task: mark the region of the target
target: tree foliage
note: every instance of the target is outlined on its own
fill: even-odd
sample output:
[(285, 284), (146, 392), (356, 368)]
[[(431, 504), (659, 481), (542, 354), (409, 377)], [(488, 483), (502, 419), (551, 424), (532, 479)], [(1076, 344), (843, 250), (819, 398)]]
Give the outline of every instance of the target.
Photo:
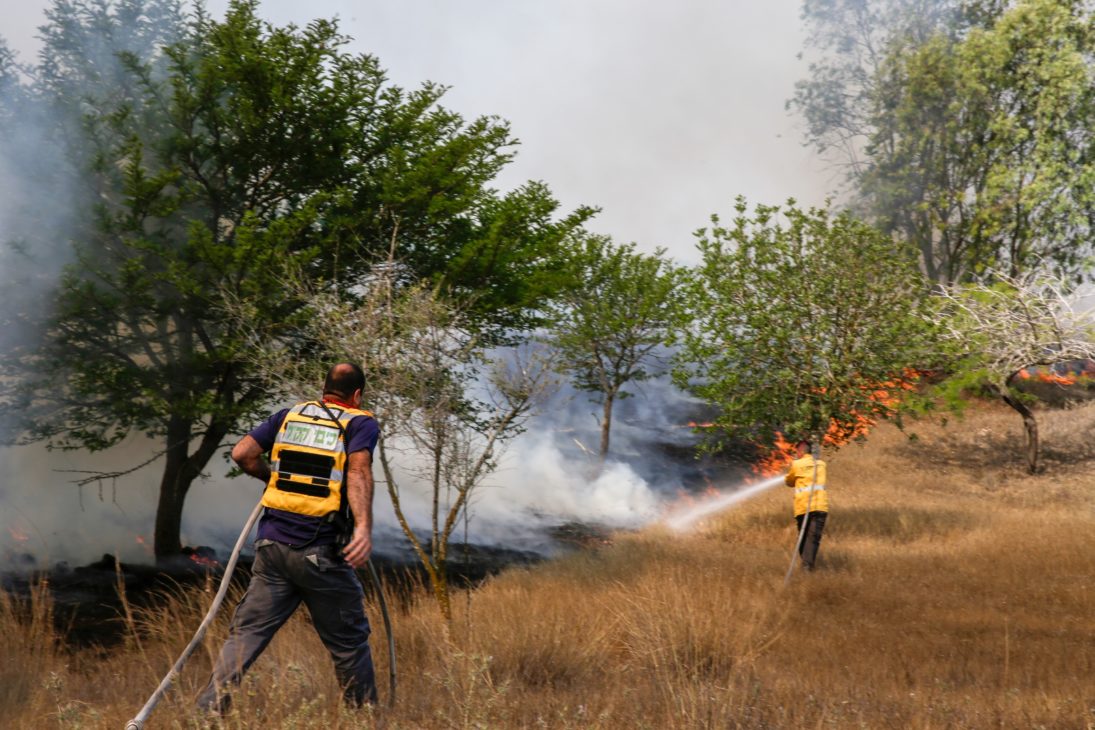
[[(8, 354), (8, 412), (31, 415), (25, 433), (63, 448), (106, 449), (134, 431), (161, 442), (164, 461), (154, 545), (158, 557), (179, 552), (182, 507), (189, 488), (227, 437), (240, 431), (268, 402), (264, 381), (241, 354), (244, 339), (221, 319), (224, 296), (250, 300), (259, 325), (289, 323), (304, 304), (285, 294), (280, 278), (287, 267), (333, 281), (350, 295), (366, 273), (345, 263), (400, 257), (403, 278), (428, 281), (468, 303), (471, 324), (488, 335), (531, 324), (533, 307), (555, 284), (564, 239), (590, 212), (584, 208), (557, 220), (557, 205), (544, 185), (534, 182), (502, 195), (488, 185), (512, 156), (515, 143), (505, 122), (489, 116), (468, 121), (438, 105), (444, 89), (430, 83), (410, 92), (391, 85), (374, 56), (347, 53), (335, 23), (318, 19), (305, 27), (272, 27), (256, 16), (256, 1), (236, 0), (222, 22), (196, 12), (185, 26), (171, 26), (155, 38), (180, 37), (176, 43), (120, 48), (123, 72), (82, 94), (84, 79), (70, 44), (94, 38), (119, 39), (121, 16), (151, 27), (170, 14), (171, 3), (58, 1), (46, 33), (48, 56), (38, 90), (57, 98), (81, 98), (82, 131), (77, 159), (94, 203), (73, 235), (75, 259), (60, 283), (43, 347)], [(17, 398), (29, 391), (40, 408), (18, 409)], [(258, 327), (293, 343), (289, 327)], [(246, 347), (273, 347), (269, 340)]]
[(820, 154), (845, 165), (853, 178), (863, 171), (864, 149), (874, 132), (872, 111), (883, 82), (882, 70), (891, 46), (901, 43), (917, 46), (937, 33), (950, 30), (959, 34), (969, 16), (963, 12), (961, 0), (803, 0), (802, 17), (807, 30), (806, 51), (811, 60), (807, 77), (796, 83), (794, 95), (787, 105), (802, 114), (807, 125), (807, 138)]
[[(15, 56), (4, 40), (0, 37), (0, 98), (6, 98), (9, 94), (18, 89), (18, 68)], [(8, 121), (12, 112), (9, 104), (2, 104), (0, 108), (1, 119)]]
[(557, 354), (557, 369), (571, 376), (574, 387), (594, 394), (603, 405), (599, 454), (602, 462), (608, 454), (614, 401), (630, 396), (624, 387), (661, 374), (655, 351), (667, 342), (680, 316), (678, 287), (682, 281), (681, 272), (665, 258), (662, 248), (650, 256), (636, 251), (634, 245), (616, 245), (608, 237), (589, 235), (578, 247), (570, 263), (574, 284), (565, 289), (553, 306), (553, 321), (547, 339)]
[(674, 374), (677, 382), (720, 410), (709, 430), (717, 443), (732, 436), (767, 443), (777, 431), (795, 438), (831, 435), (837, 444), (859, 433), (864, 418), (891, 416), (895, 404), (877, 393), (904, 377), (906, 369), (919, 366), (930, 349), (931, 331), (924, 325), (924, 285), (900, 248), (889, 237), (845, 213), (835, 214), (828, 208), (800, 209), (792, 200), (782, 207), (759, 205), (750, 212), (744, 199), (738, 198), (734, 221), (726, 227), (714, 216), (711, 228), (699, 230), (698, 245), (702, 260), (690, 281), (689, 300), (693, 321), (687, 330)]
[(809, 138), (821, 151), (843, 150), (857, 206), (880, 227), (911, 242), (927, 278), (942, 284), (979, 279), (997, 271), (1016, 276), (1043, 262), (1070, 276), (1080, 276), (1091, 254), (1092, 146), (1088, 120), (1092, 107), (1093, 78), (1092, 11), (1087, 2), (1051, 0), (932, 2), (898, 0), (876, 4), (857, 2), (813, 2), (806, 4), (813, 46), (823, 52), (791, 102), (807, 117)]
[(986, 28), (975, 28), (958, 40), (939, 33), (921, 44), (893, 47), (880, 75), (883, 87), (875, 100), (869, 168), (860, 179), (861, 191), (883, 228), (898, 232), (917, 245), (926, 276), (942, 284), (980, 279), (999, 271), (1014, 277), (1046, 264), (1068, 275), (1079, 275), (1092, 253), (1090, 242), (1095, 204), (1095, 154), (1089, 121), (1095, 98), (1094, 38), (1091, 13), (1077, 4), (1040, 0), (1027, 0), (1002, 13)]

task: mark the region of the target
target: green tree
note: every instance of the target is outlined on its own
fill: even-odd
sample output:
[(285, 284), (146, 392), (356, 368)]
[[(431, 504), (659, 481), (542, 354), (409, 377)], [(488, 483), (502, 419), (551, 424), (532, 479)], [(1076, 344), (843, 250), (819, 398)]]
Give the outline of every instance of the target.
[[(555, 284), (563, 239), (591, 213), (585, 208), (556, 221), (557, 205), (544, 185), (532, 183), (502, 195), (488, 185), (511, 158), (514, 141), (505, 122), (485, 117), (469, 121), (437, 105), (445, 89), (428, 84), (410, 93), (388, 83), (375, 57), (344, 52), (345, 39), (332, 22), (317, 20), (304, 27), (273, 28), (256, 16), (256, 2), (233, 1), (223, 23), (196, 12), (177, 44), (162, 47), (151, 60), (123, 53), (126, 93), (93, 97), (84, 107), (88, 167), (85, 180), (96, 202), (74, 242), (76, 260), (60, 282), (44, 345), (7, 354), (6, 412), (29, 416), (25, 434), (60, 448), (106, 450), (134, 431), (160, 442), (163, 462), (155, 529), (155, 554), (161, 558), (179, 552), (182, 509), (190, 487), (228, 437), (248, 426), (268, 402), (265, 382), (242, 355), (242, 348), (300, 346), (290, 326), (303, 304), (282, 291), (281, 278), (288, 267), (331, 280), (349, 297), (367, 273), (344, 264), (400, 256), (402, 277), (425, 280), (470, 303), (475, 326), (488, 335), (535, 321), (529, 311)], [(251, 302), (261, 331), (276, 332), (276, 340), (246, 341), (223, 318), (223, 299), (230, 295)], [(78, 4), (59, 3), (52, 23), (91, 23)], [(27, 391), (41, 408), (20, 409)]]
[(85, 136), (87, 117), (98, 108), (113, 107), (132, 101), (136, 80), (126, 67), (127, 62), (141, 62), (161, 71), (164, 64), (163, 46), (179, 41), (186, 21), (177, 2), (170, 0), (128, 0), (116, 3), (87, 0), (55, 0), (46, 11), (46, 22), (38, 31), (43, 44), (38, 63), (20, 62), (8, 49), (0, 49), (0, 117), (4, 132), (0, 139), (0, 243), (5, 249), (1, 276), (6, 288), (17, 287), (21, 306), (5, 305), (2, 312), (15, 319), (4, 327), (6, 338), (30, 340), (46, 329), (45, 321), (50, 309), (46, 298), (69, 254), (69, 244), (94, 228), (94, 217), (86, 213), (95, 200), (95, 189), (86, 183), (87, 170), (96, 152)]
[(613, 410), (616, 400), (631, 396), (624, 387), (661, 374), (656, 355), (657, 348), (666, 344), (680, 316), (678, 288), (682, 280), (679, 270), (665, 258), (664, 248), (649, 256), (636, 251), (634, 244), (616, 245), (606, 236), (588, 235), (578, 246), (571, 263), (574, 284), (566, 289), (552, 306), (552, 324), (546, 339), (557, 352), (557, 369), (571, 376), (574, 387), (594, 394), (603, 406), (599, 455), (602, 463), (609, 451)]
[(811, 42), (826, 55), (812, 66), (810, 78), (800, 83), (793, 103), (808, 120), (808, 137), (822, 152), (838, 152), (849, 166), (854, 206), (878, 226), (909, 241), (927, 278), (941, 284), (975, 280), (997, 270), (1013, 276), (1047, 261), (1070, 276), (1080, 276), (1091, 254), (1093, 151), (1089, 126), (1094, 87), (1091, 62), (1093, 43), (1091, 6), (1078, 0), (926, 2), (896, 0), (875, 5), (853, 1), (808, 3), (806, 17), (812, 28)]
[[(6, 98), (18, 87), (17, 74), (17, 65), (15, 56), (2, 37), (0, 38), (0, 98)], [(4, 121), (10, 121), (11, 109), (7, 103), (0, 105), (0, 112), (3, 116)]]
[(1014, 277), (1046, 263), (1071, 276), (1080, 275), (1092, 252), (1090, 242), (1095, 205), (1095, 149), (1088, 126), (1095, 96), (1095, 75), (1090, 60), (1095, 44), (1090, 11), (1078, 4), (1047, 0), (1027, 0), (1004, 12), (987, 27), (973, 29), (961, 40), (938, 35), (920, 45), (896, 47), (883, 68), (884, 90), (876, 99), (870, 166), (860, 180), (861, 191), (882, 228), (897, 232), (917, 246), (926, 276), (942, 284), (979, 279), (998, 270)]
[(817, 438), (829, 433), (837, 442), (858, 435), (863, 419), (892, 416), (895, 404), (877, 396), (878, 389), (903, 377), (906, 368), (919, 366), (929, 351), (930, 331), (924, 323), (924, 284), (902, 250), (889, 237), (845, 213), (833, 214), (829, 208), (799, 209), (792, 200), (784, 207), (757, 205), (751, 214), (744, 199), (738, 198), (733, 224), (724, 227), (715, 216), (711, 228), (698, 231), (698, 245), (702, 260), (690, 281), (689, 302), (693, 320), (686, 332), (674, 375), (679, 384), (720, 409), (711, 429), (715, 443), (733, 437), (768, 443), (775, 432)]
[(919, 45), (938, 32), (959, 34), (980, 16), (959, 0), (804, 0), (801, 14), (807, 33), (804, 55), (810, 59), (808, 77), (797, 82), (788, 106), (801, 114), (806, 122), (806, 137), (819, 153), (845, 168), (853, 181), (864, 171), (864, 149), (874, 134), (873, 108), (884, 82), (883, 66), (894, 44)]

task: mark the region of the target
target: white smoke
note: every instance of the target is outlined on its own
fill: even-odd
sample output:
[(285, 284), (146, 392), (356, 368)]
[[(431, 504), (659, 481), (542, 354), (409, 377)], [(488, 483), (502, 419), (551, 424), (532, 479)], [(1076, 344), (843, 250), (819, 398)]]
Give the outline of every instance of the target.
[[(725, 476), (689, 456), (668, 456), (657, 447), (668, 443), (687, 455), (698, 439), (685, 424), (698, 405), (663, 378), (644, 384), (636, 396), (622, 401), (613, 426), (612, 448), (608, 461), (598, 474), (595, 461), (578, 443), (594, 448), (599, 437), (598, 406), (586, 394), (564, 389), (531, 421), (529, 431), (515, 438), (500, 459), (498, 467), (473, 493), (468, 513), (467, 538), (469, 543), (549, 554), (558, 548), (550, 530), (574, 522), (614, 528), (636, 528), (659, 520), (684, 492), (696, 492)], [(102, 471), (139, 463), (157, 447), (156, 443), (133, 437), (108, 454), (49, 452), (37, 447), (4, 450), (0, 456), (21, 482), (14, 488), (9, 480), (0, 489), (0, 559), (11, 565), (28, 552), (39, 567), (56, 561), (85, 562), (109, 551), (125, 561), (149, 563), (160, 466), (159, 461), (131, 474), (78, 489), (69, 482), (82, 475), (73, 471)], [(187, 501), (181, 528), (184, 545), (209, 545), (222, 552), (231, 547), (248, 512), (261, 495), (262, 485), (250, 477), (227, 478), (227, 460), (217, 458), (206, 477), (195, 482)], [(415, 477), (410, 455), (394, 459), (402, 506), (414, 530), (428, 536), (432, 498), (429, 485)], [(379, 468), (374, 508), (376, 550), (383, 555), (407, 555), (407, 542), (399, 527)], [(462, 521), (453, 539), (454, 544), (465, 539)]]
[(609, 461), (601, 472), (591, 477), (589, 465), (576, 459), (575, 448), (566, 454), (556, 442), (554, 435), (544, 430), (529, 434), (509, 452), (491, 482), (524, 483), (508, 496), (504, 496), (500, 485), (494, 489), (486, 488), (483, 497), (475, 506), (477, 515), (487, 522), (496, 521), (510, 522), (530, 515), (542, 521), (592, 521), (620, 527), (634, 527), (642, 524), (655, 516), (660, 500), (652, 487), (628, 463)]
[[(39, 50), (39, 67), (30, 58), (16, 57), (19, 66), (0, 87), (0, 285), (0, 351), (8, 358), (19, 347), (30, 347), (42, 336), (51, 311), (55, 286), (65, 266), (72, 261), (73, 244), (94, 218), (90, 205), (92, 195), (80, 171), (89, 152), (79, 146), (82, 107), (117, 87), (116, 80), (127, 75), (119, 51), (141, 52), (156, 41), (148, 27), (118, 31), (101, 22), (85, 34), (74, 29), (63, 54)], [(116, 471), (145, 461), (152, 449), (142, 438), (130, 438), (105, 455), (47, 450), (43, 445), (0, 448), (0, 564), (84, 560), (98, 551), (116, 552), (134, 559), (147, 558), (150, 550), (136, 542), (143, 535), (150, 547), (157, 481), (154, 466), (127, 477), (78, 489), (70, 483), (79, 476), (70, 470)], [(67, 71), (65, 93), (52, 94), (30, 89), (33, 81), (43, 77), (46, 63)], [(19, 403), (20, 394), (14, 395), (12, 414), (36, 407), (36, 403)], [(11, 422), (0, 422), (0, 432), (7, 440), (16, 429)], [(105, 2), (95, 10), (110, 16), (118, 7)], [(144, 18), (129, 14), (130, 21), (140, 23)], [(27, 47), (21, 37), (12, 47)], [(3, 379), (0, 386), (8, 386), (15, 380)]]
[[(636, 386), (634, 397), (619, 401), (613, 422), (610, 454), (602, 469), (594, 453), (600, 438), (599, 407), (588, 394), (563, 387), (532, 420), (529, 430), (509, 444), (496, 469), (473, 491), (468, 512), (468, 542), (550, 554), (558, 546), (551, 538), (551, 530), (574, 522), (612, 528), (637, 528), (660, 519), (682, 494), (705, 490), (713, 480), (737, 483), (743, 467), (736, 471), (694, 458), (699, 438), (687, 425), (703, 406), (662, 377)], [(400, 503), (411, 525), (419, 534), (428, 534), (432, 507), (431, 486), (415, 478), (411, 455), (403, 454), (396, 461), (396, 480), (401, 486)], [(394, 536), (398, 530), (388, 496), (381, 485), (377, 492), (375, 520), (379, 534)], [(464, 537), (462, 524), (453, 542)]]

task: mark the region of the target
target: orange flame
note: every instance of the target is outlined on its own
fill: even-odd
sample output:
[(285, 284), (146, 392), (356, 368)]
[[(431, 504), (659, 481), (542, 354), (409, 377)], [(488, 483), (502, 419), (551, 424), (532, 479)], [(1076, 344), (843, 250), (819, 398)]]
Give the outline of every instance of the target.
[[(922, 374), (912, 369), (905, 369), (899, 377), (871, 386), (864, 386), (864, 390), (870, 391), (867, 398), (879, 406), (882, 413), (892, 412), (900, 402), (903, 393), (914, 389)], [(822, 441), (823, 445), (835, 448), (842, 447), (852, 440), (865, 437), (871, 428), (877, 424), (878, 417), (874, 414), (866, 414), (854, 413), (850, 421), (842, 422), (833, 419)], [(782, 433), (776, 432), (772, 448), (753, 467), (753, 471), (760, 476), (771, 477), (785, 471), (796, 456), (795, 444), (787, 440)]]
[(152, 555), (153, 553), (153, 548), (148, 543), (142, 535), (139, 534), (135, 536), (135, 542), (142, 547), (147, 554)]
[(29, 535), (25, 532), (16, 527), (9, 527), (9, 533), (14, 541), (21, 543), (26, 543), (29, 539)]
[(196, 564), (203, 567), (210, 568), (218, 567), (220, 564), (217, 560), (200, 556), (195, 554), (190, 554), (189, 559)]
[(777, 431), (775, 435), (774, 444), (771, 450), (757, 462), (753, 465), (752, 469), (758, 476), (769, 477), (774, 476), (786, 470), (796, 456), (795, 444), (785, 439), (784, 435)]
[[(1025, 380), (1031, 380), (1063, 386), (1069, 386), (1077, 384), (1079, 377), (1069, 374), (1060, 374), (1054, 371), (1038, 367), (1032, 373), (1030, 369), (1025, 368), (1019, 371), (1018, 378)], [(1084, 378), (1090, 377), (1085, 365), (1085, 370), (1081, 371), (1078, 376)]]

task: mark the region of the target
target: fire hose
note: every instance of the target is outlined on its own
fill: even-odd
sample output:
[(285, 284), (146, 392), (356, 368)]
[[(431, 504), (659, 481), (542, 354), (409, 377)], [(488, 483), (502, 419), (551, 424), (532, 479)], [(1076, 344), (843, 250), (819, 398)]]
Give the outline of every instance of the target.
[[(241, 550), (262, 510), (261, 500), (253, 510), (243, 528), (226, 565), (220, 586), (206, 615), (190, 642), (137, 715), (125, 725), (125, 730), (142, 730), (151, 713), (179, 675), (184, 665), (200, 643), (219, 610), (227, 593)], [(396, 665), (395, 646), (389, 611), (378, 574), (370, 557), (368, 564), (370, 577), (377, 596), (387, 634), (389, 655), (389, 706), (394, 705), (396, 689)]]
[(812, 505), (812, 501), (817, 484), (818, 466), (818, 461), (820, 457), (820, 440), (815, 440), (813, 447), (813, 471), (812, 482), (809, 490), (806, 511), (804, 515), (802, 524), (788, 570), (785, 576), (784, 586), (789, 582), (802, 546), (810, 518), (810, 509)]

